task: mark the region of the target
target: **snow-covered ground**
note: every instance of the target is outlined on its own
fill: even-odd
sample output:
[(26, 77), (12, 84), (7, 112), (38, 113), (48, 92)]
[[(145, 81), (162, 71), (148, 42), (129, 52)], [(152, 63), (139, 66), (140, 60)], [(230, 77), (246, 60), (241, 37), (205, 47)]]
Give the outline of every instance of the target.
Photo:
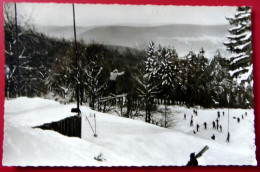
[[(87, 107), (81, 107), (82, 115), (82, 139), (78, 138), (65, 136), (53, 131), (38, 129), (33, 129), (32, 127), (59, 120), (73, 115), (70, 111), (74, 104), (64, 105), (54, 101), (40, 98), (27, 98), (24, 97), (5, 101), (5, 115), (3, 153), (3, 165), (8, 166), (159, 166), (163, 165), (180, 166), (187, 164), (191, 152), (199, 152), (205, 145), (209, 145), (209, 150), (205, 152), (202, 157), (198, 159), (199, 165), (256, 165), (255, 152), (254, 115), (253, 110), (233, 109), (229, 110), (230, 116), (230, 126), (231, 142), (226, 144), (227, 131), (228, 109), (197, 109), (199, 116), (195, 116), (192, 109), (174, 106), (169, 107), (174, 118), (174, 124), (171, 128), (167, 129), (141, 121), (93, 111)], [(220, 123), (223, 128), (222, 132), (212, 129), (212, 121), (217, 118), (217, 111), (221, 111)], [(91, 129), (86, 118), (87, 117), (94, 126), (94, 114), (95, 112), (97, 123), (97, 131), (98, 137), (94, 137)], [(198, 123), (200, 126), (199, 132), (194, 135), (193, 131)], [(190, 120), (192, 113), (194, 117), (194, 127), (190, 127)], [(242, 113), (244, 117), (239, 123), (233, 117), (241, 117)], [(93, 158), (101, 154), (102, 161), (98, 161)], [(204, 130), (203, 122), (208, 122), (208, 129)], [(216, 141), (210, 138), (214, 133), (216, 137)], [(187, 120), (183, 119), (183, 114), (187, 114)], [(221, 115), (224, 110), (225, 116)]]

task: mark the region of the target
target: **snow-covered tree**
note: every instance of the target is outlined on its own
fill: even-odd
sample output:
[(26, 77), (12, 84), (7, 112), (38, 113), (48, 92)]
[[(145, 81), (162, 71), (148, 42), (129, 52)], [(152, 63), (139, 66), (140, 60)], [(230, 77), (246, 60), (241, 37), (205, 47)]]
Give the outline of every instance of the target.
[(160, 97), (159, 96), (160, 99), (171, 100), (173, 101), (176, 97), (176, 90), (177, 86), (180, 81), (180, 78), (178, 74), (179, 70), (179, 61), (178, 56), (174, 48), (164, 48), (165, 50), (165, 52), (160, 60), (159, 76), (161, 76), (157, 79), (160, 81), (162, 93)]
[(233, 27), (228, 30), (229, 31), (231, 35), (227, 36), (228, 40), (228, 41), (223, 44), (227, 47), (227, 50), (231, 52), (230, 61), (230, 72), (235, 79), (236, 77), (236, 79), (239, 85), (240, 82), (249, 82), (249, 84), (252, 80), (252, 73), (253, 75), (252, 68), (252, 55), (251, 34), (251, 7), (247, 7), (243, 6), (244, 7), (238, 7), (235, 15), (231, 17), (226, 17), (229, 22)]
[[(19, 57), (16, 47), (18, 43), (16, 40), (16, 26), (14, 8), (14, 4), (12, 3), (5, 3), (4, 6), (4, 22), (5, 42), (5, 58), (6, 64), (5, 68), (6, 73), (5, 82), (6, 83), (5, 88), (5, 93), (7, 98), (10, 97), (14, 97), (18, 96), (18, 93), (20, 88), (18, 88), (18, 71), (17, 64), (18, 60), (17, 59), (17, 54)], [(17, 28), (17, 32), (21, 34), (21, 28), (18, 24)]]
[(46, 84), (48, 87), (49, 92), (51, 92), (58, 96), (63, 100), (59, 100), (65, 103), (70, 101), (73, 100), (73, 95), (75, 95), (75, 77), (72, 76), (75, 72), (74, 64), (75, 64), (72, 57), (74, 57), (73, 52), (74, 52), (72, 48), (71, 48), (66, 51), (66, 54), (60, 57), (56, 58), (56, 60), (54, 63), (50, 73), (47, 79), (46, 80)]
[(153, 101), (155, 97), (158, 92), (159, 85), (156, 85), (150, 82), (149, 79), (142, 74), (141, 74), (139, 78), (136, 78), (136, 79), (138, 83), (137, 90), (139, 93), (139, 98), (140, 96), (143, 101), (144, 99), (145, 107), (145, 113), (146, 111), (145, 118), (145, 122), (151, 123), (152, 111), (153, 105), (154, 107)]
[(176, 64), (173, 64), (173, 58), (177, 57), (176, 56), (176, 52), (175, 51), (171, 49), (167, 49), (167, 52), (163, 58), (161, 62), (160, 71), (161, 78), (162, 82), (162, 85), (171, 86), (173, 87), (174, 71), (175, 69), (176, 71)]
[[(23, 23), (23, 25), (17, 24), (17, 31), (16, 28), (16, 23), (13, 12), (14, 8), (11, 3), (4, 4), (5, 14), (4, 28), (5, 32), (5, 57), (6, 67), (9, 68), (9, 73), (7, 78), (6, 76), (6, 97), (15, 97), (19, 95), (24, 96), (31, 96), (40, 95), (44, 92), (45, 88), (44, 81), (46, 79), (49, 67), (49, 62), (52, 57), (48, 53), (49, 47), (54, 47), (54, 44), (50, 45), (50, 40), (47, 40), (45, 35), (37, 33), (30, 27), (28, 23)], [(17, 17), (20, 18), (19, 14)]]
[[(77, 100), (75, 99), (76, 93), (76, 83), (79, 83), (80, 103), (87, 102), (87, 98), (89, 98), (90, 107), (95, 108), (95, 104), (97, 100), (99, 95), (101, 94), (105, 87), (104, 81), (102, 81), (103, 72), (102, 61), (103, 60), (102, 51), (99, 52), (98, 45), (94, 44), (85, 45), (83, 42), (78, 42), (78, 71), (76, 71), (77, 69), (75, 61), (75, 53), (73, 45), (67, 50), (65, 55), (57, 58), (52, 68), (46, 83), (48, 85), (49, 91), (53, 92), (60, 96), (65, 102)], [(76, 77), (77, 73), (78, 73), (78, 77)]]
[(227, 104), (226, 95), (231, 91), (233, 82), (231, 77), (229, 73), (228, 72), (228, 66), (229, 66), (228, 62), (229, 61), (222, 57), (222, 56), (219, 50), (217, 50), (215, 54), (213, 59), (211, 61), (209, 66), (210, 76), (210, 86), (212, 98), (215, 105), (220, 106), (227, 106)]
[(147, 49), (146, 54), (147, 52), (146, 56), (145, 67), (145, 73), (146, 71), (145, 77), (147, 77), (149, 81), (155, 80), (155, 79), (158, 75), (159, 66), (158, 59), (156, 51), (154, 42), (152, 41), (150, 41), (150, 43)]
[(96, 56), (94, 57), (89, 57), (89, 59), (87, 65), (82, 69), (84, 69), (82, 73), (82, 79), (84, 87), (86, 87), (89, 92), (89, 96), (90, 102), (89, 100), (90, 105), (94, 110), (95, 108), (95, 104), (98, 97), (102, 92), (105, 88), (105, 84), (103, 83), (101, 83), (100, 79), (102, 76), (102, 72), (103, 68), (98, 62), (102, 60), (102, 57)]

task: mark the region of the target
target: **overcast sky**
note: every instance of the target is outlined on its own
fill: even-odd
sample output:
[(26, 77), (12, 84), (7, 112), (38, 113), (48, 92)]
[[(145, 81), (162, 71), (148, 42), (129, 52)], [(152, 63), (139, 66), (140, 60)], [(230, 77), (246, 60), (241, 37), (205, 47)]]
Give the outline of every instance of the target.
[[(75, 4), (76, 18), (76, 26), (94, 26), (117, 25), (127, 25), (136, 26), (174, 24), (200, 24), (205, 25), (228, 24), (228, 22), (224, 17), (234, 15), (236, 7), (202, 7), (198, 6), (194, 7), (184, 6), (163, 6), (141, 5), (102, 5), (98, 4), (94, 5), (88, 4)], [(72, 4), (39, 3), (18, 3), (17, 6), (18, 14), (22, 15), (24, 20), (30, 19), (31, 24), (49, 26), (47, 25), (66, 26), (73, 25)], [(19, 22), (23, 20), (19, 18), (18, 17)]]

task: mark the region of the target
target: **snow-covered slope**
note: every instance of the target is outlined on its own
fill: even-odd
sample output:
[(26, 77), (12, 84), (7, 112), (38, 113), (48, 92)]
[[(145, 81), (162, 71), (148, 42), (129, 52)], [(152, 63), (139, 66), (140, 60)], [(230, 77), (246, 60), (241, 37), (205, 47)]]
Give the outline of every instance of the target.
[[(149, 166), (170, 165), (177, 166), (184, 165), (188, 162), (190, 153), (199, 151), (207, 144), (210, 148), (202, 157), (198, 159), (200, 165), (256, 165), (255, 155), (254, 134), (254, 115), (252, 110), (234, 110), (230, 110), (230, 117), (239, 116), (247, 111), (248, 116), (238, 124), (237, 122), (230, 118), (231, 143), (225, 143), (227, 129), (223, 128), (223, 133), (215, 132), (216, 137), (215, 141), (210, 139), (213, 129), (204, 130), (201, 124), (200, 132), (195, 135), (192, 133), (193, 128), (189, 126), (189, 119), (193, 110), (181, 107), (172, 107), (172, 114), (175, 114), (175, 125), (170, 129), (163, 128), (140, 121), (97, 112), (93, 111), (87, 107), (81, 107), (82, 114), (82, 139), (64, 136), (56, 132), (38, 129), (33, 129), (32, 127), (53, 121), (57, 121), (72, 115), (69, 110), (76, 105), (71, 104), (67, 105), (62, 105), (54, 101), (38, 98), (20, 98), (5, 101), (5, 117), (3, 153), (3, 165), (10, 166), (117, 166)], [(194, 117), (194, 124), (216, 119), (217, 110), (198, 110), (199, 117)], [(94, 137), (86, 118), (94, 125), (94, 112), (96, 115), (98, 137)], [(97, 161), (93, 158), (101, 154), (104, 161)], [(187, 120), (183, 120), (183, 113), (187, 113)], [(223, 126), (226, 125), (226, 121), (223, 116)], [(208, 128), (212, 128), (209, 123)]]

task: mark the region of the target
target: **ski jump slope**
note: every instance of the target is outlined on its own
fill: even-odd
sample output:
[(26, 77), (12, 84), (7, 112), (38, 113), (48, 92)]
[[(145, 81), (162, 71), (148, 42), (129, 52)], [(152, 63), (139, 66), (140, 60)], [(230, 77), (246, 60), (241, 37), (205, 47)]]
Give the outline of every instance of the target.
[[(130, 119), (94, 111), (87, 107), (81, 107), (82, 115), (82, 139), (74, 137), (67, 137), (53, 131), (38, 129), (33, 129), (32, 127), (59, 120), (74, 115), (70, 111), (74, 104), (64, 105), (54, 101), (41, 98), (29, 98), (21, 97), (21, 98), (6, 100), (5, 102), (3, 156), (3, 165), (8, 166), (182, 166), (187, 164), (191, 152), (199, 152), (206, 144), (210, 147), (201, 158), (198, 159), (199, 165), (256, 165), (255, 152), (254, 115), (253, 110), (230, 110), (230, 124), (231, 142), (226, 144), (227, 116), (227, 109), (220, 109), (221, 112), (226, 111), (225, 116), (221, 118), (220, 122), (223, 126), (223, 132), (212, 129), (211, 121), (216, 119), (218, 109), (198, 109), (198, 116), (194, 116), (194, 127), (189, 126), (190, 119), (193, 109), (181, 107), (171, 107), (171, 111), (175, 114), (175, 124), (169, 129), (162, 128), (139, 120)], [(98, 137), (94, 137), (91, 129), (86, 119), (86, 115), (94, 127), (94, 112), (96, 116)], [(236, 120), (231, 117), (236, 116), (240, 116), (246, 112), (248, 113), (247, 117), (238, 124)], [(200, 126), (200, 133), (193, 134), (197, 122)], [(208, 130), (204, 130), (203, 124), (206, 120), (208, 123)], [(93, 158), (101, 154), (102, 161), (98, 161)], [(210, 138), (213, 133), (217, 136), (215, 141)], [(187, 120), (183, 120), (183, 113), (187, 113)]]

